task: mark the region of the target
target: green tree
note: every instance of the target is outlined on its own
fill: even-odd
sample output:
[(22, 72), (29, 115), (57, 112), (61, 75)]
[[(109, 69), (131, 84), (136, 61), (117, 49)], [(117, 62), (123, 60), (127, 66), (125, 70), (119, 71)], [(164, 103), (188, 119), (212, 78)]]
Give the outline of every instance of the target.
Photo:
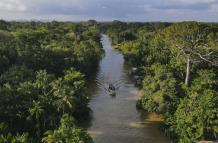
[(213, 71), (204, 70), (199, 72), (199, 77), (195, 79), (193, 84), (188, 92), (188, 97), (181, 101), (174, 115), (167, 119), (167, 125), (171, 125), (170, 126), (169, 132), (170, 131), (177, 136), (180, 143), (193, 143), (200, 140), (211, 140), (216, 138), (218, 133), (218, 115), (217, 117), (218, 108), (217, 103), (218, 101), (216, 88), (217, 82), (216, 76)]
[[(215, 66), (218, 66), (217, 61), (218, 48), (211, 45), (209, 40), (208, 39), (208, 35), (210, 34), (211, 30), (205, 25), (195, 22), (183, 22), (181, 23), (177, 23), (170, 26), (162, 31), (162, 35), (164, 39), (166, 44), (170, 46), (172, 50), (172, 52), (176, 52), (175, 51), (179, 54), (183, 55), (186, 60), (186, 73), (185, 84), (188, 85), (190, 79), (191, 65), (197, 62), (204, 62), (209, 63)], [(218, 41), (213, 41), (216, 42)]]
[(93, 143), (93, 141), (90, 136), (90, 135), (85, 132), (84, 130), (80, 129), (74, 125), (74, 119), (70, 116), (66, 114), (65, 113), (62, 117), (61, 122), (59, 128), (53, 131), (49, 131), (45, 133), (45, 137), (41, 140), (45, 143)]
[[(151, 74), (146, 76), (143, 81), (143, 92), (144, 94), (139, 102), (139, 103), (142, 107), (144, 109), (150, 112), (154, 112), (164, 114), (170, 113), (174, 112), (178, 103), (179, 95), (178, 97), (177, 88), (177, 82), (173, 75), (169, 70), (168, 68), (162, 65), (157, 64), (152, 66), (152, 70), (150, 72)], [(146, 73), (149, 74), (149, 72)]]

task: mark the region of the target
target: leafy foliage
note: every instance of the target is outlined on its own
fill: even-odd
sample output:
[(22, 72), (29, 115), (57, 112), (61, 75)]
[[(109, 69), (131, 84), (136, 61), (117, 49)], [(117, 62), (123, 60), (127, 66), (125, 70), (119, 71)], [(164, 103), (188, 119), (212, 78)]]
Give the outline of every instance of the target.
[(182, 100), (173, 116), (167, 119), (167, 125), (170, 126), (169, 131), (174, 132), (178, 135), (179, 139), (179, 142), (184, 143), (193, 142), (197, 140), (203, 140), (212, 139), (217, 136), (218, 128), (217, 129), (218, 121), (217, 115), (218, 109), (217, 105), (218, 99), (217, 93), (214, 89), (214, 86), (217, 85), (217, 80), (214, 73), (211, 71), (200, 71), (199, 73), (199, 77), (195, 79), (192, 85), (191, 89), (189, 89), (188, 95), (189, 96)]
[[(82, 116), (89, 114), (87, 105), (89, 100), (86, 91), (86, 81), (92, 73), (97, 67), (102, 55), (102, 50), (100, 42), (100, 32), (95, 23), (87, 23), (49, 22), (45, 23), (41, 22), (8, 22), (0, 21), (0, 108), (0, 120), (8, 129), (0, 131), (0, 142), (7, 143), (19, 143), (40, 142), (45, 132), (54, 130), (54, 137), (56, 134), (64, 140), (87, 143), (92, 141), (89, 135), (83, 130), (79, 128), (74, 124), (70, 127), (67, 126), (71, 120), (70, 118), (75, 118), (76, 122), (80, 122)], [(61, 118), (65, 118), (65, 114), (69, 114), (69, 119), (66, 119), (67, 124), (62, 123)], [(58, 128), (60, 121), (62, 125)], [(70, 135), (72, 138), (67, 139)]]
[(154, 65), (151, 67), (153, 71), (151, 75), (149, 76), (147, 75), (144, 79), (143, 83), (143, 87), (144, 95), (140, 102), (141, 106), (150, 112), (163, 113), (161, 114), (174, 111), (179, 98), (177, 95), (177, 85), (176, 80), (173, 76), (173, 75), (165, 66), (161, 65)]
[(74, 121), (72, 117), (66, 114), (64, 114), (61, 120), (61, 124), (60, 124), (59, 128), (53, 131), (48, 131), (45, 133), (46, 137), (44, 137), (42, 141), (45, 143), (93, 143), (93, 142), (90, 136), (83, 130), (76, 127), (73, 123)]
[[(163, 115), (165, 120), (164, 131), (173, 141), (183, 143), (193, 143), (200, 140), (216, 140), (218, 132), (217, 128), (218, 124), (217, 115), (218, 110), (217, 101), (217, 75), (217, 65), (218, 49), (217, 24), (212, 24), (193, 22), (182, 22), (173, 24), (163, 23), (158, 23), (149, 25), (149, 23), (144, 23), (141, 25), (134, 23), (129, 24), (134, 26), (130, 26), (126, 23), (119, 23), (120, 27), (119, 28), (118, 23), (113, 23), (108, 27), (107, 31), (113, 42), (115, 48), (119, 48), (124, 55), (127, 62), (137, 69), (134, 73), (137, 77), (137, 83), (142, 88), (143, 94), (142, 98), (138, 102), (136, 106), (147, 111)], [(125, 31), (130, 31), (135, 37), (127, 40), (120, 34)]]

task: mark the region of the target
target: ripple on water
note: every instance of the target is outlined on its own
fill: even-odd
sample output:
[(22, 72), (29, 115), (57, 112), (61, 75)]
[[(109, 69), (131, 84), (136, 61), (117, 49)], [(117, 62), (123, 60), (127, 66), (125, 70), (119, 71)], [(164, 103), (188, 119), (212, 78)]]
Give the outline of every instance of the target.
[[(103, 47), (106, 52), (106, 55), (100, 64), (100, 68), (98, 76), (95, 81), (97, 87), (88, 106), (93, 110), (93, 118), (88, 129), (95, 143), (169, 143), (168, 139), (164, 136), (162, 132), (158, 129), (163, 119), (159, 116), (152, 114), (148, 114), (141, 112), (136, 109), (136, 102), (140, 97), (141, 93), (128, 78), (127, 69), (125, 69), (123, 56), (116, 51), (112, 50), (111, 44), (109, 39), (105, 34), (102, 38), (102, 43)], [(105, 93), (105, 86), (107, 89), (108, 83), (112, 83), (122, 86), (117, 90), (117, 94), (113, 99)]]
[(96, 137), (98, 135), (102, 135), (103, 133), (103, 131), (99, 131), (101, 130), (97, 131), (88, 131), (88, 132), (92, 137)]
[(129, 123), (129, 126), (135, 128), (144, 128), (148, 127), (146, 123), (147, 122), (133, 122)]

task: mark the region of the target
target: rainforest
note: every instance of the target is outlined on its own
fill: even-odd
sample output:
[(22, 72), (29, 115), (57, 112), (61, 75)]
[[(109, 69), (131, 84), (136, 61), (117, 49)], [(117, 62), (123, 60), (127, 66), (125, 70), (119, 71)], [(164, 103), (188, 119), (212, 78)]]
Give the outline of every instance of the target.
[[(68, 22), (52, 21), (48, 22), (38, 21), (12, 21), (0, 20), (0, 143), (119, 143), (195, 143), (201, 141), (214, 141), (218, 139), (218, 23), (188, 21), (182, 22), (124, 22), (116, 20), (109, 22), (98, 22), (94, 20), (83, 22)], [(115, 94), (111, 95), (108, 89), (114, 86)]]

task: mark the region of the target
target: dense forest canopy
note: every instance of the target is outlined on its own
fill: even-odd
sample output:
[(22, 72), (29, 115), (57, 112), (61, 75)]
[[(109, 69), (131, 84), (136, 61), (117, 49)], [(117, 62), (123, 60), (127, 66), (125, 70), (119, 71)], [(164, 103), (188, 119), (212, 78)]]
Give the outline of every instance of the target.
[(43, 142), (52, 143), (57, 142), (76, 143), (80, 142), (91, 143), (92, 139), (85, 131), (75, 126), (78, 122), (88, 116), (89, 110), (87, 106), (89, 99), (86, 89), (86, 82), (90, 75), (97, 67), (102, 55), (102, 50), (100, 40), (101, 37), (99, 29), (95, 23), (50, 22), (46, 23), (40, 22), (8, 22), (0, 20), (0, 113), (0, 134), (0, 142), (17, 143)]
[(168, 136), (175, 142), (184, 143), (192, 143), (202, 140), (217, 140), (218, 132), (218, 36), (218, 24), (214, 23), (184, 22), (177, 23), (155, 22), (146, 23), (140, 22), (125, 22), (117, 21), (100, 23), (94, 20), (77, 23), (52, 21), (54, 22), (8, 22), (0, 19), (0, 137), (0, 142), (7, 143), (36, 143), (40, 142), (51, 143), (92, 143), (93, 141), (88, 133), (77, 126), (80, 121), (89, 116), (89, 110), (87, 106), (89, 99), (86, 83), (87, 80), (97, 68), (103, 54), (102, 46), (100, 41), (101, 33), (107, 33), (112, 41), (113, 47), (121, 51), (124, 56), (126, 63), (136, 68), (135, 77), (137, 77), (136, 84), (143, 91), (143, 95), (137, 103), (137, 107), (146, 111), (163, 115), (164, 117), (164, 132)]
[(143, 91), (143, 96), (138, 102), (137, 106), (145, 111), (164, 115), (164, 131), (173, 141), (183, 143), (190, 143), (202, 140), (216, 140), (218, 133), (218, 63), (218, 24), (214, 23), (185, 22), (175, 23), (125, 23), (117, 21), (106, 24), (107, 28), (106, 32), (112, 40), (113, 46), (118, 49), (123, 53), (127, 63), (138, 69), (135, 73), (137, 78), (136, 83)]

